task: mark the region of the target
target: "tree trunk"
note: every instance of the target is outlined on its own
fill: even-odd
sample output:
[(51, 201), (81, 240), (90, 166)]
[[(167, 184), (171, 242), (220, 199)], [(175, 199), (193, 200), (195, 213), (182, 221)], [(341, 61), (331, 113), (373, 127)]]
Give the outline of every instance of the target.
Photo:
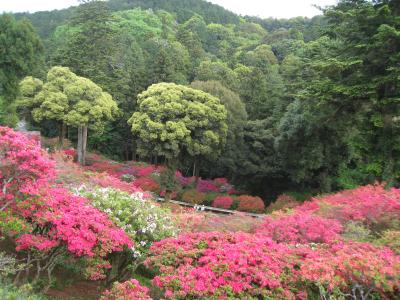
[(65, 123), (63, 122), (62, 122), (59, 127), (59, 146), (61, 150), (64, 146), (64, 141), (66, 134), (67, 127)]
[(87, 126), (83, 126), (82, 137), (82, 165), (85, 165), (86, 161), (86, 154), (87, 142), (88, 128)]
[(77, 146), (78, 162), (80, 164), (83, 166), (85, 165), (86, 157), (87, 136), (87, 132), (88, 130), (87, 126), (79, 126), (78, 129), (78, 142)]
[(166, 202), (169, 202), (172, 198), (172, 194), (174, 190), (175, 186), (175, 174), (177, 169), (177, 165), (178, 163), (176, 159), (167, 159), (166, 162), (166, 171), (165, 169), (162, 175), (161, 173), (161, 179), (162, 185), (165, 189), (165, 194), (164, 198)]
[(193, 171), (192, 176), (195, 177), (196, 173), (196, 159), (195, 157), (193, 164)]
[(199, 178), (200, 170), (199, 165), (200, 167), (200, 162), (199, 157), (196, 156), (194, 159), (193, 170), (193, 177), (195, 177), (196, 184), (198, 182)]
[(83, 128), (84, 127), (80, 126), (78, 128), (78, 135), (77, 152), (77, 160), (79, 164), (82, 164), (82, 144), (83, 140), (82, 139), (82, 134)]

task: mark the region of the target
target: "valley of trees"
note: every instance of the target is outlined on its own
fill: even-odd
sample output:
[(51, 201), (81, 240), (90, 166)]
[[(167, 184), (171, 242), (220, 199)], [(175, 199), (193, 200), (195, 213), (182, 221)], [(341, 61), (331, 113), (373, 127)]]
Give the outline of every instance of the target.
[[(144, 151), (132, 124), (139, 121), (142, 109), (139, 95), (153, 85), (165, 82), (203, 91), (218, 98), (226, 109), (227, 128), (220, 151), (181, 151), (179, 158), (180, 169), (198, 173), (202, 177), (228, 177), (239, 186), (267, 199), (285, 191), (328, 192), (383, 180), (390, 186), (398, 184), (400, 176), (400, 90), (400, 3), (393, 0), (341, 0), (337, 6), (325, 8), (323, 16), (282, 20), (241, 17), (205, 1), (159, 0), (150, 1), (130, 0), (86, 1), (78, 7), (57, 11), (0, 16), (0, 122), (13, 127), (24, 115), (33, 130), (39, 130), (46, 136), (66, 136), (73, 141), (82, 140), (82, 128), (87, 129), (88, 148), (119, 160), (145, 160), (161, 164), (171, 149), (159, 147), (159, 151)], [(56, 66), (67, 67), (82, 89), (75, 91), (59, 84), (60, 76), (53, 83), (50, 74)], [(96, 95), (102, 95), (109, 108), (99, 104), (104, 111), (98, 111), (89, 119), (83, 117), (90, 109)], [(54, 98), (52, 103), (44, 103), (43, 92)], [(84, 86), (98, 93), (88, 97)], [(34, 111), (26, 114), (27, 100)]]

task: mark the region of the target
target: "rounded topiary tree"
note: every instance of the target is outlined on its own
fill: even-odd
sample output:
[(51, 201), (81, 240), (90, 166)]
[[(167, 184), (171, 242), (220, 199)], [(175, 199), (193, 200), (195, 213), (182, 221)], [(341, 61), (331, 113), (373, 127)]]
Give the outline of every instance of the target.
[(156, 155), (165, 157), (167, 168), (174, 175), (178, 161), (186, 155), (193, 157), (205, 156), (218, 153), (225, 143), (227, 132), (227, 111), (217, 98), (207, 93), (184, 86), (171, 83), (159, 83), (151, 86), (138, 96), (138, 109), (127, 122), (131, 125), (132, 132), (137, 139), (139, 154), (148, 155)]
[(37, 79), (30, 77), (25, 78), (20, 84), (21, 90), (21, 99), (19, 99), (19, 107), (30, 111), (34, 120), (39, 121), (45, 119), (49, 119), (57, 121), (61, 124), (76, 127), (78, 128), (78, 144), (77, 151), (79, 163), (85, 164), (85, 159), (87, 139), (87, 131), (89, 127), (96, 132), (101, 132), (107, 120), (111, 120), (118, 110), (116, 102), (112, 99), (111, 95), (105, 92), (97, 85), (87, 78), (80, 77), (73, 73), (69, 68), (56, 66), (49, 70), (45, 84)]

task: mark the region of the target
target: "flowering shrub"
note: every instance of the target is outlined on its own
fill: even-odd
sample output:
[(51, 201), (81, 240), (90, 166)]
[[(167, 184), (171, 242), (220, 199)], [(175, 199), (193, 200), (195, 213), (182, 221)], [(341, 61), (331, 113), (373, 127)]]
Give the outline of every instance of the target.
[(69, 148), (71, 149), (67, 149), (63, 151), (65, 155), (72, 157), (74, 157), (76, 154), (76, 150), (73, 148)]
[(128, 300), (132, 299), (137, 300), (152, 300), (148, 295), (148, 288), (142, 287), (138, 281), (134, 279), (121, 283), (115, 283), (111, 290), (106, 290), (100, 300), (124, 300), (124, 299)]
[(170, 238), (154, 244), (151, 249), (151, 255), (145, 264), (158, 274), (152, 282), (164, 290), (166, 299), (202, 298), (207, 299), (255, 299), (259, 298), (284, 299), (308, 299), (308, 293), (318, 292), (323, 299), (348, 295), (355, 299), (370, 299), (357, 297), (361, 294), (379, 296), (383, 299), (394, 299), (397, 292), (400, 278), (400, 258), (387, 249), (380, 249), (366, 243), (339, 242), (328, 245), (324, 244), (317, 246), (312, 244), (294, 247), (276, 243), (266, 236), (254, 235), (242, 233), (219, 233), (212, 232), (182, 235), (177, 238)]
[(152, 243), (161, 239), (175, 235), (177, 232), (176, 226), (170, 216), (170, 212), (157, 206), (150, 201), (145, 199), (144, 195), (140, 193), (129, 194), (112, 188), (89, 188), (84, 185), (75, 190), (76, 194), (80, 195), (92, 200), (92, 205), (104, 212), (114, 221), (114, 223), (124, 230), (135, 243), (134, 247), (119, 254), (114, 256), (111, 262), (113, 268), (110, 272), (112, 276), (124, 276), (128, 270), (132, 271), (144, 260)]
[(206, 220), (206, 218), (205, 214), (200, 214), (193, 209), (191, 208), (184, 208), (180, 207), (174, 212), (173, 216), (174, 218), (180, 233), (186, 233), (202, 231), (202, 226)]
[[(53, 188), (47, 190), (42, 197), (43, 205), (31, 206), (30, 215), (24, 217), (29, 218), (31, 223), (35, 224), (36, 230), (32, 232), (24, 234), (16, 239), (17, 251), (21, 250), (47, 252), (51, 249), (53, 254), (55, 253), (62, 254), (64, 248), (70, 253), (76, 256), (86, 256), (92, 258), (88, 261), (96, 266), (89, 266), (91, 271), (89, 275), (92, 279), (99, 279), (104, 277), (103, 272), (108, 265), (104, 260), (109, 253), (122, 251), (124, 246), (132, 248), (133, 244), (123, 230), (116, 228), (107, 216), (88, 204), (86, 199), (81, 197), (70, 195), (67, 190), (60, 188)], [(103, 267), (97, 268), (98, 264)]]
[(175, 175), (178, 181), (182, 187), (185, 187), (194, 183), (195, 183), (196, 179), (197, 178), (193, 176), (191, 177), (184, 177), (180, 171), (176, 171), (176, 173)]
[(256, 219), (243, 213), (239, 213), (232, 215), (223, 215), (212, 213), (202, 213), (203, 218), (202, 222), (198, 223), (190, 232), (211, 232), (215, 231), (222, 232), (237, 232), (239, 231), (244, 232), (253, 233), (256, 227), (261, 224), (261, 219)]
[(157, 171), (157, 167), (156, 167), (153, 165), (149, 165), (147, 166), (134, 166), (135, 172), (134, 176), (135, 175), (138, 177), (147, 177), (153, 173), (154, 173)]
[(141, 189), (145, 191), (156, 192), (160, 190), (160, 185), (154, 180), (148, 177), (142, 177), (137, 179), (133, 182), (133, 184), (134, 186)]
[(66, 252), (76, 256), (84, 256), (88, 258), (88, 268), (92, 271), (89, 276), (93, 279), (101, 278), (103, 270), (109, 266), (104, 259), (112, 252), (122, 251), (123, 247), (132, 247), (133, 244), (127, 235), (120, 229), (116, 228), (106, 215), (93, 207), (82, 197), (73, 196), (66, 190), (62, 188), (51, 188), (48, 181), (54, 179), (54, 164), (39, 147), (36, 142), (29, 139), (22, 134), (7, 128), (1, 127), (0, 132), (1, 170), (1, 182), (2, 186), (0, 224), (4, 225), (10, 221), (20, 230), (10, 230), (6, 227), (8, 236), (16, 241), (16, 250), (28, 253), (27, 258), (27, 269), (31, 268), (35, 261), (36, 281), (43, 272), (47, 272), (49, 278), (58, 258)]
[(307, 213), (297, 212), (293, 214), (280, 214), (275, 219), (271, 217), (266, 217), (264, 223), (258, 228), (257, 232), (270, 237), (277, 242), (294, 243), (300, 243), (304, 244), (309, 243), (330, 243), (336, 240), (340, 239), (340, 234), (342, 231), (342, 227), (339, 221), (327, 219)]
[[(170, 196), (172, 200), (173, 199), (176, 199), (177, 197), (177, 192), (175, 191), (173, 191)], [(160, 193), (160, 197), (165, 197), (166, 193), (165, 189), (164, 191), (163, 189)]]
[(230, 186), (229, 188), (228, 186), (227, 193), (230, 195), (235, 195), (239, 194), (239, 191), (237, 190), (232, 186)]
[(119, 179), (106, 173), (93, 173), (89, 178), (89, 182), (102, 187), (110, 187), (124, 191), (130, 193), (139, 192), (143, 191), (138, 187), (136, 186), (131, 183), (126, 182)]
[(295, 198), (291, 196), (286, 194), (281, 194), (283, 195), (279, 195), (275, 202), (271, 203), (267, 208), (267, 212), (271, 212), (283, 209), (291, 209), (296, 207), (300, 205), (300, 204)]
[(185, 202), (193, 204), (202, 204), (205, 199), (205, 193), (200, 192), (195, 189), (191, 189), (186, 191), (182, 194), (182, 200)]
[(228, 184), (228, 179), (226, 178), (215, 178), (213, 181), (215, 185), (220, 186), (218, 187)]
[[(352, 241), (354, 239), (369, 239), (369, 230), (366, 226), (377, 220), (382, 224), (382, 220), (394, 227), (397, 219), (396, 214), (397, 190), (377, 192), (376, 188), (372, 189), (372, 199), (365, 199), (368, 187), (345, 194), (352, 196), (353, 203), (340, 196), (336, 204), (329, 195), (326, 203), (325, 198), (315, 199), (285, 212), (279, 210), (266, 218), (253, 234), (204, 232), (185, 234), (175, 238), (169, 238), (153, 244), (146, 265), (157, 273), (153, 283), (162, 289), (168, 299), (200, 298), (205, 299), (312, 299), (316, 298), (327, 299), (395, 299), (399, 291), (400, 273), (400, 257), (387, 248), (378, 248), (371, 244)], [(394, 230), (385, 232), (375, 243), (398, 249), (398, 233)], [(396, 218), (390, 223), (386, 222), (385, 214), (377, 202), (378, 212), (374, 212), (368, 203), (381, 199), (388, 204), (389, 215)], [(198, 229), (205, 230), (218, 227), (222, 220), (220, 216), (214, 220), (206, 216), (196, 225)], [(356, 207), (364, 209), (362, 213), (351, 212), (350, 207)], [(336, 220), (334, 212), (338, 212)]]
[(229, 196), (221, 196), (216, 198), (215, 198), (212, 204), (213, 207), (221, 208), (225, 209), (229, 209), (232, 205), (233, 203), (233, 199)]
[(177, 238), (170, 238), (154, 244), (151, 248), (152, 255), (146, 260), (146, 265), (152, 269), (158, 271), (159, 276), (154, 277), (153, 283), (165, 291), (165, 297), (169, 299), (191, 299), (195, 298), (208, 299), (254, 299), (261, 298), (284, 299), (294, 299), (297, 292), (289, 275), (295, 271), (294, 265), (295, 261), (290, 254), (290, 249), (283, 245), (278, 245), (270, 239), (265, 237), (258, 237), (243, 233), (230, 234), (211, 232), (209, 233), (196, 233), (183, 235)]
[(220, 193), (227, 193), (230, 195), (237, 193), (238, 192), (234, 189), (233, 185), (230, 184), (227, 178), (215, 178), (213, 181), (213, 182), (218, 188)]
[(102, 173), (106, 173), (110, 175), (113, 175), (118, 176), (119, 172), (122, 167), (122, 165), (118, 163), (111, 161), (106, 160), (102, 160), (98, 162), (94, 162), (84, 168), (88, 171)]
[(15, 205), (15, 200), (23, 198), (23, 194), (32, 195), (38, 195), (42, 187), (46, 184), (48, 180), (53, 179), (55, 174), (54, 169), (54, 164), (41, 149), (37, 142), (20, 133), (16, 132), (9, 128), (5, 127), (0, 127), (0, 210), (3, 211), (11, 205)]
[(339, 242), (329, 247), (320, 247), (311, 255), (306, 256), (301, 265), (300, 270), (302, 278), (306, 281), (311, 282), (315, 285), (324, 288), (321, 289), (324, 299), (328, 299), (339, 290), (341, 295), (346, 295), (351, 297), (351, 299), (370, 299), (369, 294), (373, 300), (378, 296), (382, 299), (395, 299), (399, 292), (400, 272), (400, 257), (395, 255), (388, 249), (379, 249), (367, 243), (348, 242), (348, 243)]
[(260, 197), (256, 197), (245, 195), (241, 196), (239, 196), (234, 200), (238, 201), (238, 210), (248, 212), (263, 212), (265, 208), (264, 202), (263, 201)]
[(336, 194), (323, 197), (303, 204), (298, 209), (305, 211), (309, 211), (330, 218), (334, 218), (343, 223), (350, 221), (360, 221), (374, 230), (380, 230), (399, 226), (398, 221), (400, 217), (400, 190), (395, 188), (387, 190), (381, 185), (370, 185), (351, 190), (347, 190)]
[(200, 179), (197, 184), (197, 190), (200, 192), (219, 192), (219, 187), (215, 185), (213, 181), (209, 180), (204, 180)]

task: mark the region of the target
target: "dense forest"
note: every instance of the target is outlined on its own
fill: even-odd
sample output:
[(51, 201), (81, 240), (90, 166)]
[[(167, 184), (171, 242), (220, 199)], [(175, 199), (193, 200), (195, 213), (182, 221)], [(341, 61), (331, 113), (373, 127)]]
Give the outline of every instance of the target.
[(200, 0), (170, 0), (166, 1), (112, 0), (108, 1), (86, 1), (78, 7), (55, 11), (0, 16), (0, 42), (10, 46), (1, 49), (0, 62), (1, 123), (15, 126), (18, 116), (27, 120), (33, 130), (39, 130), (46, 136), (65, 135), (74, 142), (78, 139), (73, 124), (64, 129), (56, 117), (34, 118), (17, 104), (23, 94), (18, 83), (28, 74), (45, 81), (47, 71), (54, 66), (65, 66), (77, 75), (88, 78), (112, 96), (120, 110), (118, 116), (97, 127), (89, 127), (88, 147), (117, 160), (146, 160), (155, 163), (163, 162), (163, 152), (144, 153), (127, 122), (138, 109), (138, 95), (154, 84), (166, 82), (189, 86), (216, 96), (226, 108), (228, 125), (225, 145), (218, 155), (181, 155), (178, 167), (187, 174), (196, 173), (206, 178), (227, 177), (243, 188), (269, 199), (283, 191), (328, 192), (383, 180), (392, 186), (397, 184), (400, 176), (399, 147), (400, 143), (399, 108), (400, 49), (399, 18), (400, 7), (398, 1), (341, 0), (337, 6), (324, 8), (323, 15), (309, 19), (300, 17), (287, 20), (265, 19), (238, 16), (216, 5)]

